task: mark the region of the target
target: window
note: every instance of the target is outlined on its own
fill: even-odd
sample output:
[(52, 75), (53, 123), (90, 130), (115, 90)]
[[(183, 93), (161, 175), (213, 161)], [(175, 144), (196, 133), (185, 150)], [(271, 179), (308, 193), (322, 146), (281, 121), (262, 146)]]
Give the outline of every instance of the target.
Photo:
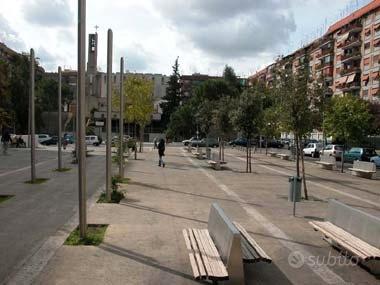
[(364, 67), (365, 66), (366, 66), (370, 64), (370, 57), (366, 58), (363, 60)]
[(363, 90), (362, 93), (362, 95), (365, 96), (363, 97), (368, 96), (368, 88), (367, 90)]
[(365, 87), (366, 85), (367, 87), (369, 80), (369, 74), (365, 75), (364, 74), (362, 80)]
[(378, 55), (374, 55), (373, 58), (373, 66), (375, 66), (379, 65), (380, 61), (379, 63), (380, 57), (379, 53)]
[(339, 74), (341, 69), (342, 68), (336, 68), (336, 74)]

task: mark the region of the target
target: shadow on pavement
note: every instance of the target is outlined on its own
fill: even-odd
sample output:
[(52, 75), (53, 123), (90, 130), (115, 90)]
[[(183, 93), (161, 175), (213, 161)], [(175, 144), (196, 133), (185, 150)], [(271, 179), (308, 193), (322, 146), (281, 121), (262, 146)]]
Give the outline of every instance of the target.
[[(215, 200), (226, 201), (228, 202), (239, 203), (241, 202), (231, 199), (221, 198), (210, 196), (199, 194), (190, 193), (163, 187), (157, 186), (157, 185), (139, 182), (132, 181), (128, 184), (131, 185), (143, 186), (142, 187), (157, 189), (155, 190), (167, 191), (184, 195), (194, 196), (208, 199)], [(247, 203), (245, 202), (244, 204), (250, 205), (258, 207), (262, 207), (262, 205), (253, 203)]]
[(286, 276), (276, 265), (275, 263), (270, 263), (258, 262), (260, 263), (249, 264), (245, 264), (244, 267), (246, 280), (246, 284), (274, 284), (289, 285), (293, 284)]
[[(143, 255), (131, 250), (130, 250), (106, 243), (103, 243), (98, 247), (105, 251), (124, 257), (135, 261), (145, 265), (150, 266), (163, 271), (186, 279), (191, 280), (196, 282), (192, 276), (183, 272), (170, 268), (161, 264), (155, 259), (149, 256)], [(208, 284), (210, 283), (202, 282), (198, 282), (201, 284)]]

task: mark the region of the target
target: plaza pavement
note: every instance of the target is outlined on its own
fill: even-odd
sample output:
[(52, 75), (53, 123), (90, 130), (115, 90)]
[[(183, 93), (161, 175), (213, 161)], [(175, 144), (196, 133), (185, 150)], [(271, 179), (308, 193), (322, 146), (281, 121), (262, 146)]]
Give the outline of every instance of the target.
[(252, 264), (246, 266), (246, 284), (379, 284), (379, 280), (359, 266), (316, 264), (306, 263), (297, 269), (289, 259), (295, 252), (302, 255), (307, 261), (311, 257), (325, 258), (340, 255), (322, 240), (321, 234), (313, 230), (307, 223), (311, 220), (321, 220), (326, 216), (327, 198), (335, 198), (380, 217), (380, 181), (357, 178), (343, 172), (322, 170), (310, 162), (306, 164), (309, 180), (308, 185), (310, 200), (297, 203), (297, 217), (292, 217), (292, 204), (287, 201), (288, 187), (288, 176), (294, 174), (294, 163), (258, 154), (254, 155), (253, 173), (245, 173), (244, 153), (234, 150), (226, 150), (227, 170), (215, 171), (207, 167), (205, 161), (195, 160), (180, 147), (167, 147), (166, 168), (157, 167), (157, 153), (146, 149), (145, 153), (138, 155), (139, 159), (128, 162), (126, 174), (131, 180), (126, 189), (128, 197), (119, 204), (96, 204), (90, 208), (88, 215), (88, 224), (109, 224), (104, 241), (100, 246), (60, 246), (44, 268), (33, 281), (34, 284), (196, 284), (201, 283), (193, 280), (187, 253), (181, 230), (188, 227), (206, 228), (210, 204), (217, 201), (230, 218), (243, 224), (253, 237), (273, 259), (273, 264)]

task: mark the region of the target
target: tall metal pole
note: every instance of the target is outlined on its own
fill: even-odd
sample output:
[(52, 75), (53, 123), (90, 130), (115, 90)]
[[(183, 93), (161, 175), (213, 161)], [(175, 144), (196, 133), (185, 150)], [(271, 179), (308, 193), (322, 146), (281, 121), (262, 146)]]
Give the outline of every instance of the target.
[(31, 141), (30, 139), (31, 145), (31, 183), (34, 183), (36, 178), (35, 157), (35, 56), (34, 51), (32, 48), (30, 51), (30, 133)]
[(62, 85), (62, 71), (60, 65), (58, 68), (58, 170), (61, 170), (62, 168), (62, 141), (61, 137), (62, 131)]
[(124, 179), (124, 94), (123, 89), (124, 69), (124, 59), (125, 58), (121, 57), (120, 62), (120, 116), (119, 125), (120, 139), (119, 137), (120, 145), (120, 151), (119, 156), (120, 154), (119, 161), (119, 176)]
[(86, 0), (78, 0), (78, 74), (77, 78), (78, 82), (77, 87), (78, 92), (77, 96), (78, 100), (77, 105), (78, 110), (77, 127), (77, 145), (78, 171), (79, 206), (79, 221), (80, 237), (85, 238), (87, 229), (86, 208), (86, 200), (87, 196), (86, 185), (86, 166), (85, 131), (85, 63), (86, 59), (85, 55), (86, 47)]
[(112, 105), (111, 107), (112, 101), (112, 61), (112, 48), (113, 34), (111, 29), (108, 30), (107, 59), (107, 101), (106, 136), (106, 143), (107, 141), (106, 148), (106, 197), (109, 202), (111, 199), (111, 187), (112, 171), (111, 166), (112, 168), (111, 153), (111, 131), (112, 123), (111, 119)]

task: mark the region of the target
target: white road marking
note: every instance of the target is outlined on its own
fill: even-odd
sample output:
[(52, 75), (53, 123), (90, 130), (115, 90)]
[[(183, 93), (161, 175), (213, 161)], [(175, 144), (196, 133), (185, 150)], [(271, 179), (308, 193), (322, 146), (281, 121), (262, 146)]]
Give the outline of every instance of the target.
[[(184, 156), (195, 166), (204, 174), (211, 180), (223, 191), (228, 195), (234, 198), (247, 213), (250, 216), (257, 221), (272, 235), (278, 239), (280, 243), (287, 248), (292, 252), (297, 251), (301, 253), (306, 259), (308, 259), (313, 256), (305, 247), (291, 242), (292, 238), (285, 234), (282, 230), (272, 223), (255, 209), (253, 206), (246, 204), (244, 200), (239, 197), (235, 192), (228, 188), (225, 184), (221, 183), (209, 172), (204, 169), (190, 157), (183, 153)], [(342, 278), (331, 270), (325, 265), (316, 263), (313, 267), (308, 263), (305, 264), (327, 284), (347, 284)]]
[[(364, 198), (359, 197), (355, 195), (348, 193), (342, 191), (329, 186), (324, 185), (320, 183), (307, 180), (307, 184), (311, 184), (321, 188), (334, 192), (339, 194), (345, 196), (364, 202), (377, 207), (380, 208), (380, 204)], [(291, 176), (294, 174), (287, 172), (286, 172), (266, 166), (258, 164), (255, 164), (258, 166), (274, 172), (276, 172), (284, 175)], [(231, 155), (227, 155), (233, 157), (242, 161), (245, 161), (245, 159)]]
[[(6, 176), (12, 174), (20, 172), (31, 168), (31, 166), (26, 166), (28, 167), (25, 167), (14, 170), (3, 173), (0, 174), (0, 177)], [(52, 159), (38, 163), (36, 163), (36, 166), (39, 166), (51, 161), (57, 160), (57, 158), (53, 159)]]

